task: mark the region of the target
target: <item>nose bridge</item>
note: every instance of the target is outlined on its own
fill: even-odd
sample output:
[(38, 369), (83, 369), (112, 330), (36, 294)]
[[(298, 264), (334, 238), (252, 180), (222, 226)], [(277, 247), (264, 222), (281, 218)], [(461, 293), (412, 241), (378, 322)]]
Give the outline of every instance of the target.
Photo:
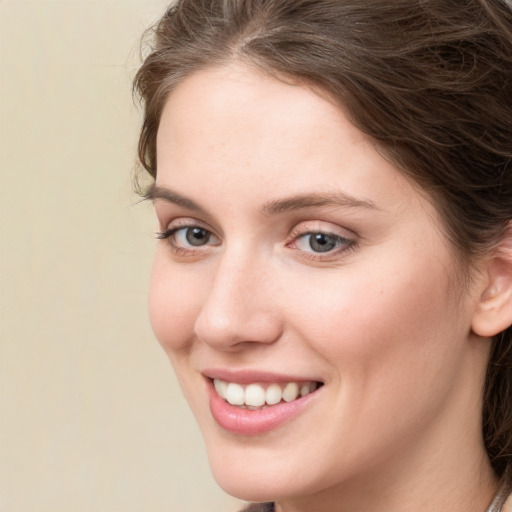
[(218, 262), (212, 284), (205, 298), (195, 324), (196, 335), (204, 342), (219, 349), (229, 350), (241, 343), (250, 342), (270, 343), (279, 337), (280, 329), (277, 311), (272, 310), (272, 292), (267, 266), (261, 256), (241, 247), (235, 247), (223, 253)]

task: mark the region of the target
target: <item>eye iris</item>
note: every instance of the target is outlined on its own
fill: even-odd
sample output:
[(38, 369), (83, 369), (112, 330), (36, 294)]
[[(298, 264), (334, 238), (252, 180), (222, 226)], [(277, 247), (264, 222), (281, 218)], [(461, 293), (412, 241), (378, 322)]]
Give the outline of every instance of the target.
[(199, 246), (203, 245), (207, 243), (210, 237), (209, 232), (204, 229), (195, 227), (197, 228), (188, 228), (186, 232), (186, 238), (187, 242), (194, 246)]
[(331, 250), (336, 247), (336, 241), (335, 237), (327, 234), (321, 233), (311, 234), (309, 242), (311, 249), (316, 252), (327, 252)]

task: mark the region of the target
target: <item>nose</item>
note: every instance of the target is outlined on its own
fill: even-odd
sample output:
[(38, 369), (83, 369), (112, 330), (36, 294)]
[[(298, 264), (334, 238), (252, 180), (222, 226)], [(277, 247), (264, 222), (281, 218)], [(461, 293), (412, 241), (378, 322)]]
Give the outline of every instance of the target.
[(195, 333), (198, 339), (218, 350), (235, 351), (252, 344), (261, 343), (267, 344), (275, 342), (280, 336), (282, 327), (278, 308), (274, 307), (273, 282), (267, 265), (262, 261), (240, 255), (232, 255), (224, 254), (217, 263), (211, 287), (206, 296), (195, 323)]

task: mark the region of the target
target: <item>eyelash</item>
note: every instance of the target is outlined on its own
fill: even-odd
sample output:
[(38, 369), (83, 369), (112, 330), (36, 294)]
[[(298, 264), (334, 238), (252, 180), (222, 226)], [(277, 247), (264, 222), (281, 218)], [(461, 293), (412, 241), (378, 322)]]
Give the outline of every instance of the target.
[(334, 249), (323, 252), (308, 251), (297, 249), (308, 259), (316, 261), (331, 261), (343, 253), (356, 248), (356, 241), (331, 231), (323, 229), (312, 229), (309, 227), (300, 227), (293, 230), (290, 236), (291, 240), (287, 245), (288, 247), (291, 245), (297, 245), (298, 242), (309, 236), (322, 235), (329, 237), (334, 241), (336, 245)]
[[(295, 247), (294, 249), (301, 252), (306, 258), (316, 261), (330, 261), (343, 253), (356, 248), (356, 241), (326, 230), (319, 229), (315, 230), (299, 227), (292, 231), (290, 236), (291, 241), (286, 243), (286, 247), (292, 247), (308, 236), (323, 235), (330, 238), (335, 244), (335, 248), (324, 252), (306, 251)], [(176, 255), (183, 256), (198, 254), (198, 251), (204, 251), (203, 247), (212, 247), (207, 243), (203, 246), (197, 246), (199, 249), (192, 249), (180, 246), (176, 244), (175, 235), (182, 230), (185, 232), (189, 229), (199, 229), (206, 232), (210, 236), (217, 238), (210, 230), (198, 224), (185, 224), (172, 227), (156, 234), (158, 240), (168, 240), (172, 250)]]
[(168, 240), (170, 248), (176, 255), (183, 256), (197, 254), (197, 250), (191, 249), (186, 248), (178, 245), (175, 240), (175, 235), (180, 231), (185, 231), (188, 229), (198, 229), (202, 230), (206, 232), (211, 236), (215, 237), (211, 231), (204, 227), (198, 224), (184, 224), (175, 226), (164, 231), (158, 232), (156, 235), (157, 239), (162, 240)]

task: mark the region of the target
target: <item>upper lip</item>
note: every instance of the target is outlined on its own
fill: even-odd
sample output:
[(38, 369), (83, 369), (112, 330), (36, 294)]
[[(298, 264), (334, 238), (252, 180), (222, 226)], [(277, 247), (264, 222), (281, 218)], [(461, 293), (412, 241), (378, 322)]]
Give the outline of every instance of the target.
[(241, 384), (247, 384), (259, 382), (265, 382), (280, 383), (313, 381), (314, 382), (322, 382), (321, 380), (314, 377), (271, 372), (252, 369), (231, 369), (209, 368), (203, 370), (201, 373), (206, 377), (210, 379), (217, 379), (229, 382)]

